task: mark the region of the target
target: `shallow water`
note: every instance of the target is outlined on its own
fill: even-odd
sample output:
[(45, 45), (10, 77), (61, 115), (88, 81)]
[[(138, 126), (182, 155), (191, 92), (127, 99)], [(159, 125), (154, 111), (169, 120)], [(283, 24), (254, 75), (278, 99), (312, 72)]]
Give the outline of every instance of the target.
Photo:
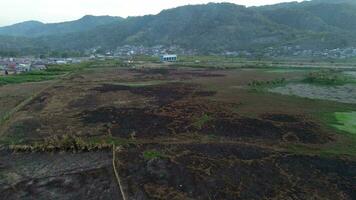
[(346, 74), (346, 75), (356, 79), (356, 71), (345, 71), (344, 74)]
[(273, 88), (268, 91), (272, 92), (287, 95), (293, 95), (314, 99), (318, 99), (335, 101), (343, 103), (349, 103), (356, 104), (356, 85), (352, 84), (349, 84), (341, 86), (319, 86), (308, 84), (288, 84), (288, 85), (280, 87)]

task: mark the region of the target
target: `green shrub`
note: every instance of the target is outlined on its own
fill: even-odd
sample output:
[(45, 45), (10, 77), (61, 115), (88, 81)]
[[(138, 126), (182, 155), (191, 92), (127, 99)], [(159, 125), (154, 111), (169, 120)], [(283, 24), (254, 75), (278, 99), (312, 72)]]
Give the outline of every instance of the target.
[(284, 78), (280, 78), (282, 79), (277, 79), (269, 81), (258, 81), (254, 80), (248, 84), (251, 87), (265, 87), (276, 86), (284, 84), (286, 81), (286, 79)]
[(163, 158), (166, 156), (160, 152), (153, 150), (149, 150), (144, 152), (143, 151), (143, 156), (146, 160), (150, 160), (156, 158)]
[(312, 84), (329, 85), (343, 85), (352, 82), (352, 81), (340, 72), (335, 70), (321, 70), (323, 71), (313, 72), (309, 73), (305, 79), (304, 78), (304, 82)]

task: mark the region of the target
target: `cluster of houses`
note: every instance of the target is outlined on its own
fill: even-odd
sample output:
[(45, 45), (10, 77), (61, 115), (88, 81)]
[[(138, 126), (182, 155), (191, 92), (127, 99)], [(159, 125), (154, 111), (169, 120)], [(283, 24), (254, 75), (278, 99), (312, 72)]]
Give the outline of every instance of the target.
[(339, 48), (331, 49), (305, 49), (298, 45), (294, 46), (271, 47), (264, 49), (263, 54), (266, 57), (277, 57), (284, 56), (303, 57), (307, 57), (324, 58), (343, 59), (356, 57), (356, 47)]
[(24, 58), (3, 58), (5, 59), (0, 59), (0, 74), (4, 74), (7, 75), (7, 74), (27, 72), (35, 70), (42, 70), (46, 69), (46, 63), (45, 63), (40, 60), (35, 60)]
[(82, 59), (76, 58), (59, 59), (55, 58), (49, 58), (45, 59), (33, 58), (30, 57), (26, 58), (0, 58), (0, 75), (16, 74), (26, 72), (32, 71), (45, 70), (46, 69), (48, 65), (55, 64), (59, 64), (57, 65), (63, 64), (78, 63), (82, 61)]
[[(0, 58), (0, 75), (16, 74), (26, 72), (42, 70), (46, 69), (48, 65), (52, 65), (55, 64), (59, 65), (64, 64), (79, 63), (85, 61), (93, 59), (97, 60), (111, 58), (109, 59), (116, 58), (122, 58), (121, 56), (103, 55), (101, 56), (97, 54), (93, 54), (89, 57), (77, 58), (68, 58), (64, 59), (54, 58), (47, 58), (43, 59), (30, 57), (20, 58)], [(155, 56), (159, 56), (162, 62), (173, 62), (177, 61), (177, 54), (170, 54), (164, 53), (167, 51), (160, 49), (164, 47), (156, 47)], [(125, 49), (130, 52), (135, 54), (138, 52), (133, 52), (132, 48), (137, 50), (136, 47), (126, 46)], [(170, 49), (173, 50), (174, 48)]]
[(159, 57), (159, 56), (173, 53), (181, 55), (194, 55), (196, 54), (195, 50), (187, 50), (182, 48), (178, 46), (171, 46), (167, 47), (162, 45), (158, 45), (150, 47), (141, 46), (129, 45), (123, 45), (125, 46), (120, 46), (113, 50), (108, 51), (104, 51), (99, 47), (93, 48), (86, 50), (86, 55), (92, 55), (89, 57), (96, 58), (110, 57), (113, 58), (130, 58), (130, 57), (139, 55), (152, 56)]
[(238, 51), (227, 51), (217, 55), (229, 56), (252, 57), (250, 58), (258, 57), (262, 56), (267, 58), (271, 58), (288, 57), (288, 56), (296, 58), (322, 58), (343, 59), (352, 58), (356, 57), (356, 47), (337, 48), (333, 49), (305, 49), (298, 45), (293, 46), (269, 47), (262, 49), (255, 49), (258, 51), (248, 51), (244, 50)]

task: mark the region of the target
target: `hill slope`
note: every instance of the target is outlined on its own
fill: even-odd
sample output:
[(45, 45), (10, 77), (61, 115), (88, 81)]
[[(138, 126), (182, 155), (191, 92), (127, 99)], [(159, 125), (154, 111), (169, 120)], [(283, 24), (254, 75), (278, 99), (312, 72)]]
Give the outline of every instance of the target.
[(20, 23), (13, 25), (0, 28), (0, 35), (12, 36), (23, 37), (35, 37), (52, 35), (56, 35), (72, 33), (90, 30), (102, 25), (106, 25), (120, 21), (123, 19), (119, 17), (103, 16), (92, 16), (88, 15), (78, 20), (66, 22), (45, 24), (37, 21), (29, 21)]
[[(323, 1), (315, 0), (301, 3), (294, 2), (258, 7), (246, 7), (228, 3), (211, 3), (203, 5), (185, 6), (163, 11), (156, 15), (149, 15), (141, 17), (130, 17), (125, 19), (110, 17), (101, 17), (87, 16), (77, 21), (54, 24), (43, 24), (36, 22), (29, 22), (8, 27), (0, 28), (0, 34), (11, 36), (24, 36), (29, 34), (34, 37), (27, 40), (26, 44), (35, 43), (44, 49), (57, 50), (80, 50), (100, 46), (107, 49), (114, 49), (125, 44), (146, 46), (161, 45), (169, 46), (178, 45), (187, 49), (195, 49), (201, 52), (216, 52), (242, 50), (250, 50), (255, 51), (269, 47), (298, 46), (305, 49), (341, 48), (351, 46), (356, 46), (356, 40), (353, 36), (356, 32), (356, 3), (347, 0), (333, 1)], [(15, 49), (21, 48), (22, 44), (18, 44)], [(11, 49), (11, 45), (6, 46)]]

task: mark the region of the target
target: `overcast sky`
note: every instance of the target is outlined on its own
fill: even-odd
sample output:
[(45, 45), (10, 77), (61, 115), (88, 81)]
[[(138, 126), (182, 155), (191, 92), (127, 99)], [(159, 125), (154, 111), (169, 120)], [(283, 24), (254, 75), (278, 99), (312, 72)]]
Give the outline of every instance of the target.
[(149, 14), (158, 14), (161, 10), (189, 4), (199, 4), (211, 2), (230, 2), (242, 5), (250, 6), (272, 4), (280, 2), (294, 1), (292, 0), (224, 0), (226, 1), (208, 0), (0, 0), (0, 26), (8, 25), (29, 20), (36, 20), (48, 23), (66, 21), (78, 19), (85, 15), (107, 15), (127, 17), (128, 16), (135, 16)]

